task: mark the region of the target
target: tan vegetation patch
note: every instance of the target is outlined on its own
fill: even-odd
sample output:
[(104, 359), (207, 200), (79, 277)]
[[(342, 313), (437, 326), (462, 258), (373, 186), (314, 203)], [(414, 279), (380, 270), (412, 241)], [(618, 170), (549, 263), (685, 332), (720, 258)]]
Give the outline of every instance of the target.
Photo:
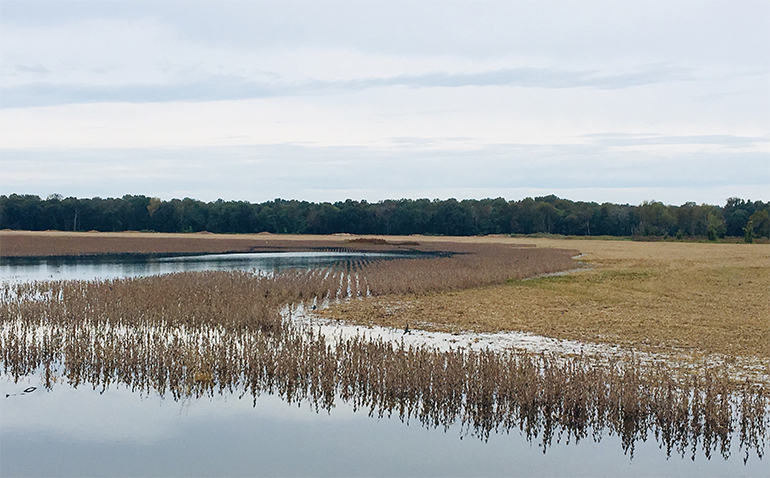
[(561, 241), (526, 238), (527, 242), (547, 247), (576, 247), (587, 256), (580, 258), (592, 265), (593, 269), (566, 276), (541, 278), (455, 292), (444, 292), (421, 296), (388, 296), (340, 304), (323, 313), (328, 317), (358, 323), (417, 327), (447, 331), (526, 331), (553, 337), (586, 341), (615, 343), (644, 348), (675, 348), (697, 352), (770, 358), (770, 247), (763, 245), (721, 244), (641, 243), (626, 241)]
[(157, 254), (180, 253), (210, 253), (297, 250), (343, 247), (343, 241), (330, 236), (318, 237), (305, 236), (247, 235), (189, 234), (122, 232), (118, 233), (42, 231), (41, 232), (19, 231), (0, 231), (0, 257), (56, 256), (111, 254)]

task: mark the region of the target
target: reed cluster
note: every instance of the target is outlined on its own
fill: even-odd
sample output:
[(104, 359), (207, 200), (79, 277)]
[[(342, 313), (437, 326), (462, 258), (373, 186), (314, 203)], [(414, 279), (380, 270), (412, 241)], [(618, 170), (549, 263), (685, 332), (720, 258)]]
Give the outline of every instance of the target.
[(752, 451), (761, 458), (770, 421), (770, 397), (764, 385), (733, 381), (722, 369), (706, 368), (683, 377), (664, 364), (644, 365), (632, 359), (600, 363), (594, 358), (456, 349), (447, 351), (361, 338), (325, 337), (310, 327), (301, 328), (283, 318), (282, 311), (293, 306), (367, 295), (428, 292), (472, 287), (572, 267), (570, 252), (501, 246), (471, 245), (455, 247), (451, 256), (411, 260), (345, 262), (323, 270), (293, 270), (264, 275), (245, 272), (200, 272), (115, 280), (40, 282), (0, 286), (0, 348), (3, 372), (17, 379), (40, 372), (48, 389), (61, 379), (72, 386), (86, 384), (103, 389), (122, 383), (134, 390), (182, 399), (220, 393), (250, 395), (255, 403), (261, 393), (277, 394), (289, 402), (306, 401), (319, 410), (331, 410), (338, 399), (378, 416), (396, 416), (407, 422), (415, 420), (428, 427), (447, 428), (458, 423), (464, 432), (487, 440), (491, 434), (519, 430), (531, 441), (539, 440), (545, 450), (556, 440), (600, 439), (607, 434), (620, 436), (624, 451), (633, 454), (635, 443), (652, 433), (667, 453), (694, 454), (700, 449), (728, 457), (734, 433), (747, 460)]
[(452, 251), (450, 256), (416, 259), (402, 259), (386, 261), (378, 261), (368, 265), (364, 272), (371, 295), (404, 294), (423, 294), (433, 292), (462, 290), (470, 288), (502, 283), (512, 280), (574, 268), (577, 263), (571, 258), (577, 252), (563, 249), (542, 249), (501, 244), (430, 243), (420, 247), (421, 251)]
[(267, 276), (261, 276), (248, 272), (187, 272), (145, 277), (87, 281), (48, 281), (3, 285), (0, 291), (0, 315), (1, 319), (44, 320), (46, 324), (75, 324), (87, 320), (95, 323), (134, 326), (166, 324), (170, 326), (198, 327), (205, 325), (221, 326), (226, 330), (249, 330), (278, 331), (283, 327), (280, 309), (286, 305), (305, 301), (311, 298), (340, 298), (348, 292), (339, 289), (347, 277), (343, 269), (306, 271), (290, 270)]
[(56, 325), (20, 321), (4, 322), (0, 337), (4, 373), (17, 378), (40, 373), (47, 389), (62, 381), (74, 387), (84, 384), (103, 390), (120, 383), (138, 392), (170, 395), (176, 400), (231, 393), (252, 396), (255, 406), (261, 393), (277, 394), (288, 402), (307, 402), (317, 409), (331, 411), (338, 399), (377, 417), (394, 416), (406, 422), (414, 420), (429, 428), (445, 428), (459, 423), (463, 432), (487, 440), (491, 434), (519, 430), (529, 441), (538, 441), (545, 451), (555, 441), (599, 440), (606, 435), (619, 435), (624, 451), (633, 455), (635, 444), (652, 434), (667, 454), (694, 455), (701, 449), (709, 458), (714, 452), (728, 458), (735, 433), (747, 460), (751, 454), (764, 455), (766, 430), (770, 427), (770, 396), (763, 385), (733, 382), (724, 371), (713, 367), (682, 378), (664, 364), (644, 365), (630, 358), (607, 363), (585, 356), (570, 358), (513, 351), (502, 353), (458, 349), (445, 351), (356, 337), (331, 341), (310, 329), (287, 329), (281, 334), (206, 326), (195, 328), (168, 326), (114, 327), (87, 321), (78, 324)]
[(216, 325), (228, 329), (279, 329), (281, 325), (280, 309), (288, 305), (374, 295), (414, 293), (464, 289), (569, 268), (574, 264), (569, 251), (549, 249), (521, 248), (502, 245), (456, 245), (450, 256), (412, 259), (343, 261), (332, 267), (321, 269), (276, 271), (268, 276), (246, 271), (226, 272), (186, 272), (147, 277), (84, 281), (44, 281), (0, 285), (0, 320), (45, 318), (48, 323), (78, 322), (85, 319), (123, 325), (161, 324), (193, 326)]
[(26, 257), (79, 256), (113, 254), (193, 254), (264, 251), (294, 251), (333, 250), (342, 248), (344, 239), (327, 236), (282, 236), (268, 234), (264, 235), (176, 234), (128, 232), (116, 233), (45, 231), (0, 231), (0, 239), (2, 246), (0, 257)]

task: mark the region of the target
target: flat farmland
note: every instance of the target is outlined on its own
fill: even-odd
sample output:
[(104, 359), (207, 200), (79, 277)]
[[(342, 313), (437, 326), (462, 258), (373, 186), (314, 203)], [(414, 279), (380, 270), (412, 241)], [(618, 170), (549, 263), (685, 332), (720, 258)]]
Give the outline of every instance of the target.
[(18, 231), (2, 230), (0, 234), (0, 257), (31, 257), (115, 254), (180, 254), (270, 251), (304, 249), (308, 247), (330, 247), (343, 244), (346, 236), (281, 236), (269, 234), (242, 235), (197, 233), (193, 234), (125, 232), (109, 233), (93, 232), (35, 231)]
[(676, 350), (694, 353), (748, 356), (770, 359), (770, 246), (762, 244), (724, 244), (616, 241), (610, 240), (563, 240), (532, 238), (481, 238), (475, 240), (533, 244), (540, 248), (578, 249), (586, 269), (565, 275), (510, 281), (504, 284), (459, 291), (410, 296), (388, 296), (341, 303), (323, 312), (327, 317), (356, 323), (416, 327), (452, 332), (473, 331), (481, 332), (524, 331), (557, 338), (624, 345), (653, 350)]

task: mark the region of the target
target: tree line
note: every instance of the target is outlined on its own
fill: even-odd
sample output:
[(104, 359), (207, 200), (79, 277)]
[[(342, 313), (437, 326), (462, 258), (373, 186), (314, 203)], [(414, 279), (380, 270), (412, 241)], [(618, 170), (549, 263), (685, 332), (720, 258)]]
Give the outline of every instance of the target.
[(332, 203), (314, 203), (305, 201), (277, 199), (262, 203), (217, 200), (209, 203), (189, 198), (165, 201), (141, 195), (127, 195), (120, 198), (74, 198), (53, 194), (43, 200), (38, 195), (0, 195), (0, 229), (84, 231), (128, 231), (247, 233), (329, 234), (335, 233), (403, 235), (419, 234), (468, 236), (472, 235), (541, 233), (571, 235), (706, 237), (713, 240), (727, 236), (743, 236), (748, 242), (755, 237), (770, 237), (770, 203), (729, 197), (724, 207), (688, 202), (678, 207), (651, 200), (638, 205), (570, 201), (553, 195), (512, 201), (503, 199), (459, 200), (402, 199), (381, 201), (376, 203), (349, 200)]

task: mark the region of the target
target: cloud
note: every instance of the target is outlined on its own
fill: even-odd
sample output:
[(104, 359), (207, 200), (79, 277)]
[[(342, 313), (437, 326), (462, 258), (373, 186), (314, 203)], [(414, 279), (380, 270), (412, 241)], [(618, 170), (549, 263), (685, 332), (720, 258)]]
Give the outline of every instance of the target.
[(770, 144), (770, 136), (747, 136), (725, 135), (697, 135), (681, 136), (657, 134), (633, 134), (611, 133), (595, 133), (582, 135), (596, 143), (608, 146), (669, 145), (715, 145), (727, 148), (750, 148)]
[(449, 88), (471, 86), (481, 87), (490, 86), (526, 87), (537, 88), (624, 88), (667, 81), (688, 80), (693, 79), (692, 72), (684, 68), (668, 66), (645, 67), (636, 72), (620, 73), (611, 73), (598, 70), (572, 70), (552, 68), (507, 68), (476, 73), (456, 73), (438, 72), (419, 75), (403, 75), (387, 78), (367, 78), (333, 82), (343, 88), (356, 88), (361, 89), (382, 86), (401, 86), (418, 88), (443, 87)]
[(34, 65), (16, 65), (15, 70), (22, 73), (31, 73), (41, 75), (45, 75), (50, 73), (52, 71), (38, 64)]
[(109, 102), (130, 103), (150, 103), (180, 101), (212, 101), (270, 97), (287, 95), (287, 88), (278, 88), (266, 83), (252, 82), (230, 77), (210, 77), (208, 81), (174, 84), (85, 85), (49, 84), (30, 84), (4, 88), (0, 88), (1, 108), (16, 108), (85, 103), (105, 103)]
[(358, 91), (375, 88), (399, 87), (414, 88), (517, 87), (555, 89), (578, 88), (619, 89), (664, 82), (695, 79), (692, 72), (683, 68), (667, 66), (652, 66), (634, 72), (616, 73), (597, 70), (573, 70), (549, 68), (512, 68), (472, 73), (459, 73), (437, 72), (413, 75), (400, 75), (389, 77), (369, 77), (339, 80), (312, 79), (300, 81), (255, 81), (231, 75), (211, 75), (195, 82), (168, 84), (80, 85), (45, 83), (36, 83), (0, 88), (1, 107), (8, 108), (84, 103), (119, 102), (142, 103), (177, 101), (217, 101)]
[(442, 3), (440, 9), (433, 2), (380, 3), (198, 2), (181, 7), (175, 2), (10, 3), (3, 7), (0, 69), (0, 155), (2, 192), (115, 196), (127, 193), (260, 200), (277, 196), (337, 200), (348, 194), (370, 199), (418, 195), (515, 194), (519, 191), (633, 191), (632, 202), (643, 188), (698, 191), (695, 201), (721, 202), (726, 187), (736, 195), (770, 187), (770, 96), (768, 92), (768, 2), (659, 2), (566, 2)]

